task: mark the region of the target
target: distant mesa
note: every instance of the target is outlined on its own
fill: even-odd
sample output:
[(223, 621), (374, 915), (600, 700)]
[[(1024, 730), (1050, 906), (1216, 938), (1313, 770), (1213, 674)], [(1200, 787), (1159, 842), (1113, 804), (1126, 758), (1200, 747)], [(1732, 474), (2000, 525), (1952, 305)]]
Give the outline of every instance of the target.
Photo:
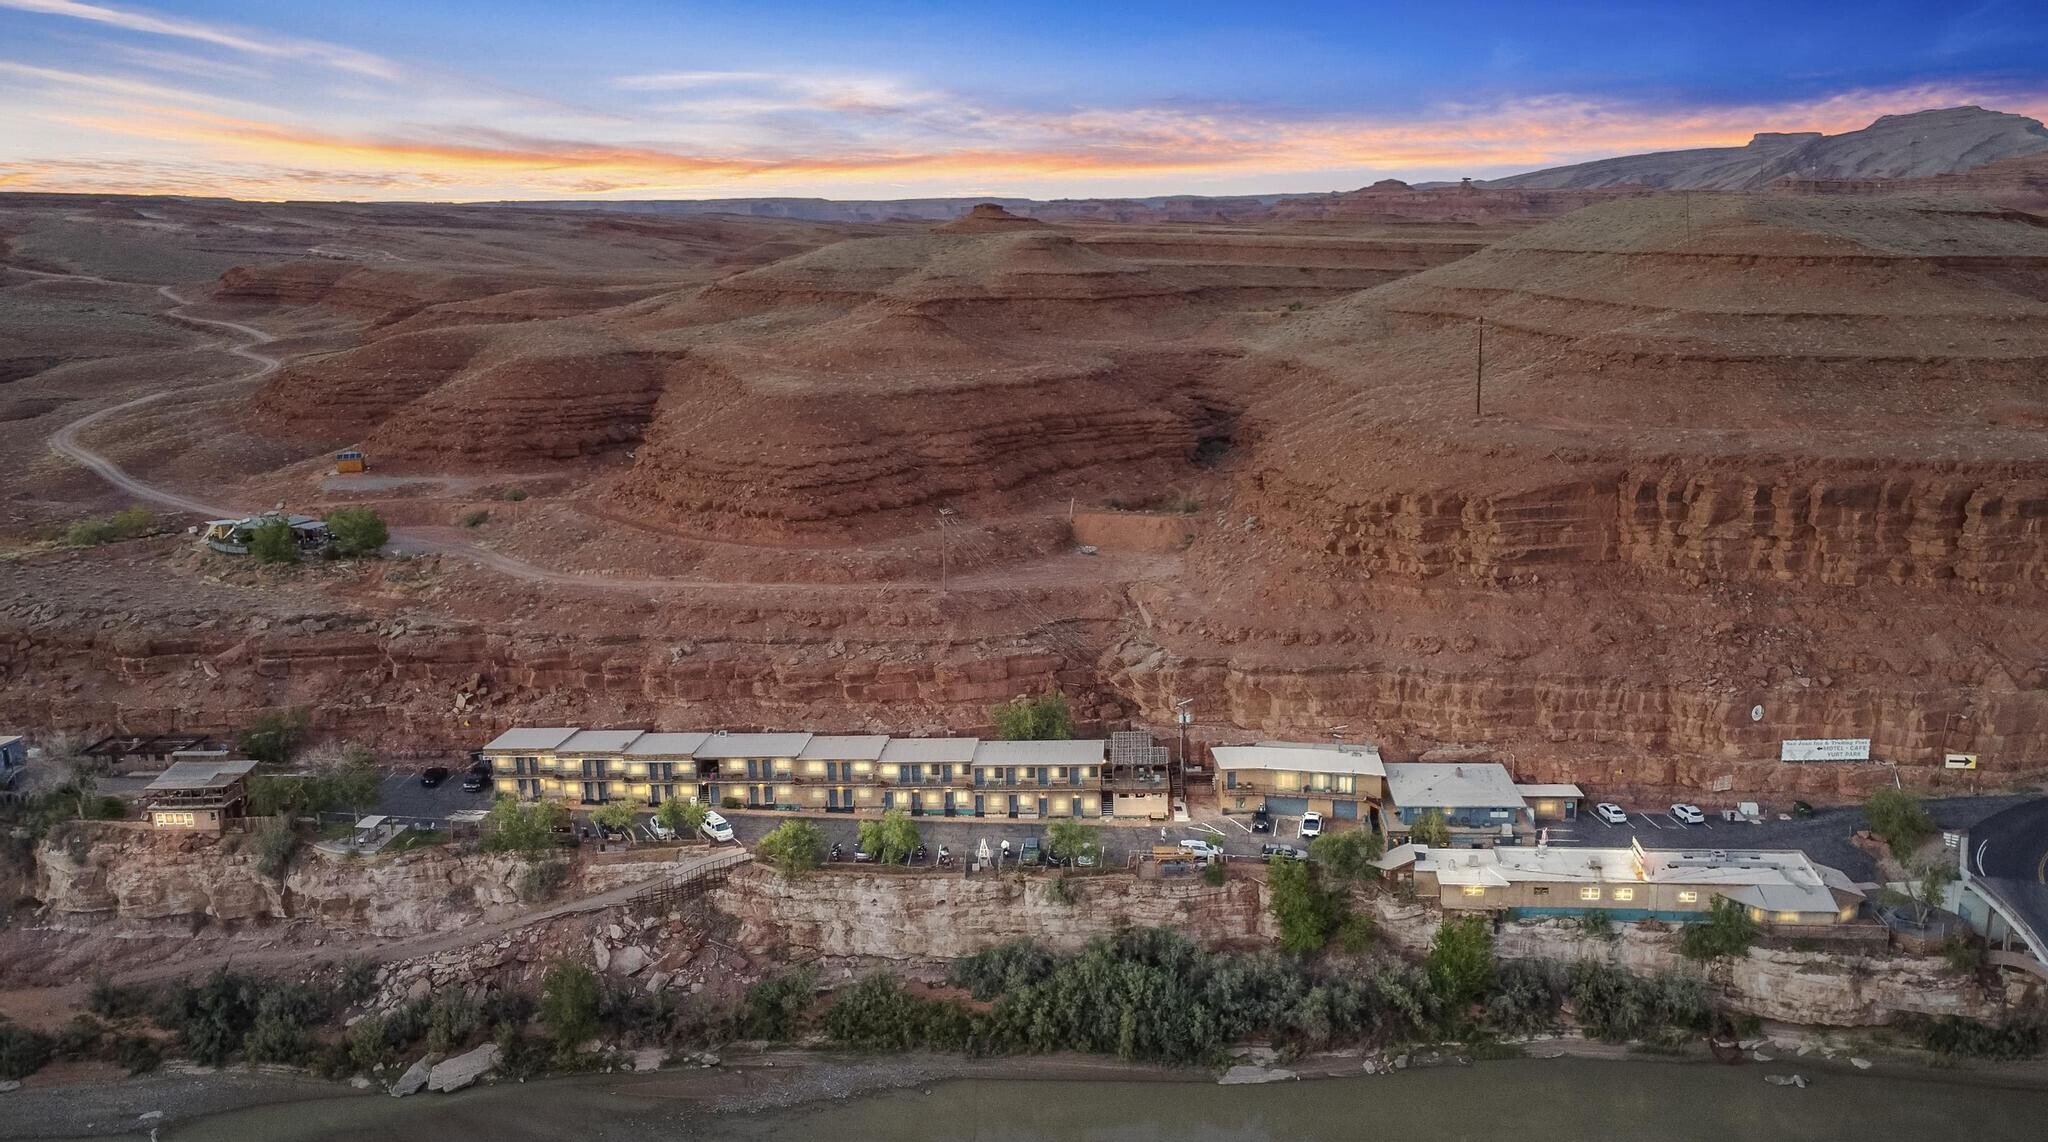
[(980, 234), (1038, 228), (1043, 228), (1046, 224), (1036, 219), (1014, 214), (999, 204), (983, 203), (974, 206), (958, 219), (935, 228), (936, 232), (950, 234)]

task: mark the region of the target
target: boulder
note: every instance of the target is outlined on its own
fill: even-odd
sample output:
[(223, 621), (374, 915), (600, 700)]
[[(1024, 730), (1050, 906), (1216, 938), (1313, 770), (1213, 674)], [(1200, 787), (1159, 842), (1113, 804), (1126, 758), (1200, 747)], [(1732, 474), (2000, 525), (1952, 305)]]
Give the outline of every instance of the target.
[(592, 936), (593, 957), (595, 965), (597, 971), (602, 972), (608, 970), (612, 957), (611, 948), (599, 937)]
[(436, 1056), (428, 1055), (415, 1062), (388, 1090), (393, 1097), (403, 1097), (416, 1093), (427, 1085), (436, 1060)]
[(611, 957), (610, 969), (621, 975), (628, 976), (634, 975), (646, 967), (650, 958), (646, 950), (638, 946), (628, 945), (615, 952)]
[(433, 1067), (427, 1084), (429, 1089), (441, 1092), (450, 1092), (464, 1088), (494, 1070), (500, 1060), (500, 1048), (494, 1043), (489, 1043), (447, 1060)]
[(666, 1050), (660, 1047), (642, 1047), (633, 1052), (633, 1070), (638, 1072), (659, 1070), (665, 1060)]
[(1260, 1084), (1295, 1079), (1299, 1077), (1296, 1072), (1290, 1070), (1249, 1065), (1231, 1066), (1219, 1080), (1219, 1085), (1237, 1085)]

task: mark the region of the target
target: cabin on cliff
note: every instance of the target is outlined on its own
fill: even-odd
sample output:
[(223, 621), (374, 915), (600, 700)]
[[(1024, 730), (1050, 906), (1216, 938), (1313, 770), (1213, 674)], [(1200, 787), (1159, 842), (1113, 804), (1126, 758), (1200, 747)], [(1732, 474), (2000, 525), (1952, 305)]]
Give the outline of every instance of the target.
[(174, 763), (143, 789), (144, 817), (155, 829), (220, 832), (246, 813), (248, 777), (258, 763), (253, 760), (187, 760)]

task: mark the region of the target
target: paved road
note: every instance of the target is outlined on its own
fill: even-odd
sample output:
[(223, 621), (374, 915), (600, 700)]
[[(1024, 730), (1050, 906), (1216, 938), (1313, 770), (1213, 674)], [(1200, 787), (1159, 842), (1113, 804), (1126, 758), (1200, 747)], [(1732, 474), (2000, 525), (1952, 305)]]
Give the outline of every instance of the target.
[[(1829, 865), (1860, 881), (1874, 878), (1876, 868), (1870, 857), (1850, 843), (1851, 834), (1866, 826), (1860, 806), (1821, 809), (1810, 819), (1783, 821), (1773, 818), (1756, 825), (1724, 822), (1712, 816), (1705, 825), (1686, 826), (1654, 808), (1631, 809), (1629, 825), (1607, 825), (1585, 811), (1575, 824), (1552, 827), (1552, 843), (1574, 843), (1595, 846), (1625, 846), (1635, 837), (1647, 848), (1788, 848), (1801, 850), (1818, 863)], [(2032, 794), (1931, 800), (1924, 804), (1939, 829), (1963, 831), (2009, 807), (2038, 799)]]
[(1967, 841), (1969, 848), (1964, 858), (1974, 880), (2030, 929), (2040, 953), (2048, 950), (2048, 941), (2048, 798), (2025, 800), (1985, 819), (1971, 829)]
[(387, 774), (383, 780), (379, 804), (374, 811), (385, 815), (437, 819), (446, 817), (450, 812), (463, 809), (489, 809), (494, 796), (490, 788), (472, 793), (459, 788), (467, 766), (451, 766), (450, 777), (436, 788), (421, 787), (418, 773), (411, 771)]

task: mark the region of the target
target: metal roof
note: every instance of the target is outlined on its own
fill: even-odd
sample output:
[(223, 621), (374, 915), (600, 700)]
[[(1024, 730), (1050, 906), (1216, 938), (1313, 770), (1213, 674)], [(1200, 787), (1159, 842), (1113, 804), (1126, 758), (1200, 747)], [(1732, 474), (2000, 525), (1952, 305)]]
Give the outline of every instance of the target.
[(950, 737), (946, 738), (891, 738), (882, 751), (879, 760), (886, 763), (972, 763), (981, 739), (969, 737)]
[(1859, 899), (1863, 896), (1838, 871), (1816, 864), (1797, 850), (1644, 850), (1639, 860), (1633, 849), (1541, 846), (1479, 849), (1415, 849), (1416, 871), (1435, 873), (1440, 884), (1502, 886), (1517, 882), (1657, 884), (1704, 888), (1748, 905), (1772, 911), (1833, 912), (1839, 907), (1837, 893)]
[(637, 729), (621, 730), (581, 730), (554, 748), (557, 753), (598, 754), (617, 754), (623, 752), (647, 731)]
[(182, 761), (173, 763), (144, 788), (144, 792), (215, 788), (228, 785), (235, 779), (249, 774), (259, 764), (253, 760), (233, 761)]
[(545, 728), (517, 727), (504, 732), (483, 747), (485, 752), (520, 751), (551, 751), (579, 732), (579, 727), (549, 727)]
[(1103, 739), (1045, 741), (984, 741), (974, 750), (973, 763), (979, 765), (1099, 765), (1105, 761), (1107, 741)]
[(1384, 777), (1388, 772), (1375, 747), (1338, 747), (1304, 744), (1267, 744), (1248, 746), (1215, 746), (1211, 751), (1217, 767), (1223, 770), (1270, 770), (1336, 773)]
[(695, 757), (711, 759), (734, 758), (794, 758), (800, 755), (813, 735), (805, 732), (761, 733), (733, 733), (718, 731), (707, 736), (706, 741), (699, 746)]
[(1565, 783), (1517, 783), (1514, 788), (1526, 798), (1538, 797), (1559, 798), (1583, 798), (1584, 794), (1577, 785)]
[(1523, 805), (1523, 798), (1506, 769), (1497, 763), (1402, 763), (1385, 766), (1388, 796), (1398, 806), (1406, 808), (1510, 808)]
[(695, 757), (695, 752), (710, 735), (702, 732), (648, 732), (641, 735), (622, 751), (625, 755), (636, 757)]
[(797, 757), (804, 759), (823, 760), (861, 760), (874, 761), (882, 758), (891, 740), (887, 735), (814, 735)]

